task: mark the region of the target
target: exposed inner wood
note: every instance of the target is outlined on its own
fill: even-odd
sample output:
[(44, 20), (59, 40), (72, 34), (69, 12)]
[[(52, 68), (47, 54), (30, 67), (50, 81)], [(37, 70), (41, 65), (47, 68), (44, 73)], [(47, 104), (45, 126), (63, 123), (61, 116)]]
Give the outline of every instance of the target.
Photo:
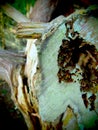
[[(11, 89), (12, 99), (16, 105), (23, 115), (29, 130), (33, 130), (40, 129), (44, 130), (53, 129), (70, 129), (70, 125), (73, 129), (79, 129), (79, 125), (87, 126), (90, 121), (94, 124), (98, 117), (95, 112), (98, 112), (98, 85), (92, 90), (92, 95), (89, 96), (90, 93), (84, 94), (83, 92), (81, 97), (80, 84), (78, 80), (82, 78), (78, 71), (74, 77), (76, 82), (66, 83), (63, 82), (59, 83), (57, 74), (59, 70), (58, 61), (57, 63), (58, 57), (58, 53), (62, 44), (62, 39), (67, 39), (68, 41), (68, 36), (67, 31), (65, 27), (65, 23), (69, 20), (75, 18), (75, 21), (73, 22), (74, 30), (76, 31), (78, 30), (81, 36), (87, 40), (87, 43), (91, 38), (86, 39), (87, 34), (88, 35), (87, 31), (92, 33), (91, 41), (93, 37), (95, 41), (94, 44), (97, 48), (97, 44), (98, 38), (96, 33), (98, 25), (96, 22), (96, 19), (89, 18), (87, 19), (83, 16), (78, 17), (77, 11), (70, 16), (66, 18), (61, 16), (46, 24), (44, 23), (30, 23), (28, 26), (28, 20), (25, 20), (18, 24), (17, 33), (19, 36), (27, 38), (32, 38), (34, 39), (27, 39), (27, 44), (26, 49), (24, 54), (10, 53), (11, 52), (0, 50), (0, 75), (9, 85)], [(92, 104), (92, 108), (96, 111), (89, 111), (87, 109), (89, 105), (87, 101)], [(95, 29), (91, 28), (92, 22), (93, 21), (96, 25), (96, 31), (92, 31)], [(78, 65), (76, 67), (81, 70)], [(76, 29), (76, 26), (81, 27)], [(29, 36), (33, 35), (33, 37), (29, 37)], [(92, 116), (94, 119), (92, 122)], [(82, 19), (84, 21), (81, 23)], [(24, 21), (27, 23), (22, 23)], [(31, 30), (30, 34), (28, 32)], [(81, 61), (78, 62), (81, 64)], [(13, 17), (11, 13), (11, 17)], [(71, 34), (73, 30), (72, 28)], [(96, 95), (93, 94), (96, 93)], [(91, 43), (92, 45), (92, 40)], [(90, 56), (92, 59), (91, 55)], [(28, 33), (28, 37), (27, 36)]]

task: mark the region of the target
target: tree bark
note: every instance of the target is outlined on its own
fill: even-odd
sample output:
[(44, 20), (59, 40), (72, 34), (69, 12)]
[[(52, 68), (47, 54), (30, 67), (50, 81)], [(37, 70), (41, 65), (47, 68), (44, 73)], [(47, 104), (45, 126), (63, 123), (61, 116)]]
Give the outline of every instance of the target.
[(57, 6), (59, 0), (47, 0), (49, 1), (41, 0), (37, 0), (33, 9), (30, 15), (30, 17), (31, 21), (38, 22), (49, 22), (51, 18), (53, 12)]
[[(32, 22), (28, 24), (28, 20), (16, 20), (22, 22), (17, 25), (17, 31), (16, 36), (26, 38), (27, 40), (27, 45), (24, 54), (20, 54), (12, 53), (5, 51), (0, 51), (0, 73), (1, 77), (5, 79), (8, 82), (11, 89), (12, 99), (16, 105), (23, 115), (29, 130), (35, 130), (40, 129), (44, 130), (53, 129), (58, 130), (63, 129), (72, 130), (78, 130), (84, 128), (92, 128), (96, 120), (98, 120), (98, 115), (95, 113), (98, 113), (98, 84), (93, 88), (86, 92), (80, 90), (80, 86), (79, 77), (81, 80), (81, 76), (77, 71), (76, 73), (74, 82), (68, 83), (62, 81), (60, 84), (58, 74), (59, 68), (58, 61), (58, 54), (63, 41), (63, 39), (68, 40), (73, 40), (77, 37), (72, 36), (73, 33), (78, 32), (80, 37), (84, 38), (87, 44), (93, 44), (98, 50), (98, 36), (97, 38), (98, 26), (97, 19), (90, 17), (86, 17), (83, 15), (81, 15), (81, 10), (78, 10), (66, 18), (61, 16), (48, 23), (37, 23)], [(90, 103), (89, 98), (91, 98), (93, 94), (96, 96), (96, 100), (93, 99), (93, 104), (95, 107), (93, 111), (89, 111)], [(87, 101), (89, 101), (89, 107), (85, 107), (84, 101), (82, 98), (82, 94), (84, 94), (86, 93), (88, 97)], [(98, 66), (98, 60), (96, 66), (96, 60), (95, 59), (94, 64), (97, 69)], [(68, 29), (64, 25), (68, 23)], [(81, 72), (80, 68), (74, 68), (77, 69)], [(5, 78), (4, 74), (8, 75)], [(27, 39), (29, 37), (34, 39)], [(93, 59), (91, 55), (90, 54), (90, 58)], [(13, 17), (12, 13), (10, 17)], [(91, 122), (92, 120), (92, 124), (88, 124)], [(34, 17), (32, 14), (32, 18)], [(34, 19), (37, 20), (37, 18)], [(74, 69), (73, 72), (74, 74)]]

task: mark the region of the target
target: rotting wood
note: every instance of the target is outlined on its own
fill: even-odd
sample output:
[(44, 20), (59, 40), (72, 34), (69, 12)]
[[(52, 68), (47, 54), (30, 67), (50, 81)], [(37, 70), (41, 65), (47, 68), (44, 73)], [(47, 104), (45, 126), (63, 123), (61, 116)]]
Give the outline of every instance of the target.
[[(64, 17), (64, 22), (62, 16), (49, 23), (49, 25), (53, 25), (52, 26), (48, 26), (48, 30), (44, 33), (40, 39), (29, 39), (27, 43), (26, 50), (24, 55), (20, 56), (23, 60), (22, 64), (21, 65), (21, 60), (17, 62), (15, 62), (17, 58), (16, 57), (15, 61), (12, 60), (10, 63), (10, 59), (6, 60), (8, 59), (2, 59), (6, 61), (5, 66), (3, 69), (6, 71), (2, 71), (0, 72), (4, 72), (8, 75), (9, 75), (7, 80), (8, 82), (11, 86), (12, 94), (12, 98), (15, 104), (21, 112), (23, 115), (27, 124), (29, 130), (33, 130), (40, 129), (44, 130), (51, 129), (59, 130), (60, 129), (64, 129), (61, 127), (63, 127), (69, 130), (69, 126), (71, 126), (76, 123), (76, 124), (75, 128), (79, 129), (79, 125), (81, 125), (81, 113), (83, 114), (82, 117), (84, 117), (85, 116), (83, 112), (84, 111), (78, 111), (81, 110), (79, 106), (78, 107), (77, 103), (80, 103), (75, 100), (76, 97), (78, 97), (77, 94), (73, 96), (73, 89), (74, 85), (72, 83), (72, 87), (66, 89), (66, 85), (62, 84), (61, 86), (45, 86), (45, 84), (49, 83), (49, 80), (54, 84), (54, 78), (52, 82), (52, 78), (48, 80), (49, 74), (51, 70), (47, 73), (48, 75), (45, 75), (46, 71), (44, 71), (45, 68), (49, 69), (50, 67), (50, 66), (47, 65), (52, 65), (54, 66), (51, 66), (51, 69), (55, 69), (57, 67), (53, 65), (54, 62), (51, 60), (54, 59), (51, 55), (55, 52), (58, 53), (57, 50), (59, 50), (59, 47), (61, 44), (63, 36), (65, 39), (65, 23), (66, 19)], [(56, 114), (56, 106), (51, 106), (52, 103), (49, 104), (50, 100), (52, 101), (53, 99), (57, 100), (58, 99), (59, 100), (60, 95), (65, 95), (65, 100), (63, 99), (65, 103), (65, 107), (63, 107), (63, 111), (61, 106), (57, 105), (60, 111), (59, 110)], [(14, 60), (14, 56), (19, 57), (17, 54), (13, 54), (12, 53), (13, 57), (9, 56), (10, 58)], [(67, 20), (73, 18), (73, 15), (78, 16), (75, 13), (74, 14), (68, 17)], [(41, 51), (40, 49), (38, 53), (37, 47), (40, 43), (41, 47)], [(47, 80), (42, 80), (41, 77), (42, 79), (43, 73), (46, 79)], [(43, 97), (44, 95), (45, 97), (45, 102), (41, 102)], [(76, 21), (82, 19), (82, 15), (80, 18), (76, 18), (75, 17)], [(81, 30), (81, 35), (86, 32), (85, 28), (83, 32)], [(85, 106), (82, 103), (83, 110), (86, 110)], [(47, 95), (50, 90), (50, 97), (47, 97)], [(74, 88), (74, 89), (78, 90), (79, 85)], [(62, 22), (60, 23), (55, 21), (57, 20), (58, 21), (58, 19)], [(66, 93), (66, 91), (70, 92), (68, 96)], [(1, 71), (4, 64), (1, 64)], [(12, 68), (6, 68), (10, 66), (7, 65), (11, 65)], [(47, 57), (48, 59), (50, 55), (50, 60), (47, 61)], [(86, 24), (84, 22), (85, 25), (91, 20), (89, 19)], [(55, 39), (58, 44), (59, 45), (55, 44)], [(56, 58), (55, 60), (54, 60), (56, 64), (57, 64)], [(40, 85), (41, 81), (43, 81), (42, 85)], [(44, 62), (44, 58), (45, 56), (46, 60)], [(47, 63), (51, 61), (52, 64)], [(41, 74), (41, 69), (43, 69), (43, 71)], [(59, 104), (59, 102), (56, 102), (56, 104)], [(43, 104), (47, 106), (45, 108)], [(54, 117), (52, 116), (51, 118), (51, 115), (55, 115)], [(55, 78), (56, 76), (57, 72), (56, 74), (55, 72)], [(62, 91), (62, 87), (63, 89), (65, 91)], [(55, 96), (56, 93), (58, 97)], [(50, 48), (47, 46), (50, 45)], [(72, 93), (73, 99), (71, 96)], [(50, 52), (49, 54), (49, 50), (51, 50)], [(58, 80), (58, 78), (55, 79)], [(73, 101), (74, 99), (75, 103)], [(86, 122), (85, 119), (84, 122)], [(35, 30), (36, 32), (36, 27)], [(50, 74), (52, 77), (51, 73)], [(81, 107), (81, 102), (80, 105)], [(49, 112), (51, 113), (46, 113)]]

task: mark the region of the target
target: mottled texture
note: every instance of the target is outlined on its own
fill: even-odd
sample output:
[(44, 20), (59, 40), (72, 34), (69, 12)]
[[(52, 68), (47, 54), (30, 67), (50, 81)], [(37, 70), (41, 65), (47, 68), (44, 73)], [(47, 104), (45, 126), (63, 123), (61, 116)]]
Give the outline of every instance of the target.
[[(59, 69), (58, 67), (57, 60), (57, 59), (59, 48), (62, 42), (63, 41), (61, 40), (66, 38), (65, 33), (66, 31), (64, 23), (63, 23), (53, 35), (46, 39), (44, 43), (42, 45), (41, 50), (39, 54), (40, 66), (41, 66), (42, 80), (41, 85), (39, 89), (39, 93), (38, 97), (39, 101), (39, 110), (42, 120), (51, 122), (52, 121), (56, 120), (60, 115), (66, 111), (67, 106), (70, 106), (73, 110), (75, 115), (76, 113), (77, 117), (77, 120), (79, 127), (93, 127), (95, 124), (95, 120), (98, 120), (98, 117), (95, 111), (89, 111), (89, 108), (87, 109), (82, 98), (80, 88), (80, 84), (78, 80), (82, 78), (80, 74), (77, 72), (75, 76), (72, 77), (75, 79), (75, 82), (68, 83), (64, 83), (64, 82), (59, 83), (57, 73)], [(79, 32), (81, 37), (82, 37), (92, 44), (94, 44), (97, 48), (98, 46), (98, 42), (97, 44), (98, 38), (96, 34), (96, 33), (98, 30), (98, 26), (97, 21), (95, 18), (86, 18), (79, 17), (74, 23), (74, 29), (78, 31)], [(96, 109), (95, 109), (98, 113), (98, 93), (96, 93), (96, 99), (95, 103)], [(79, 66), (77, 65), (73, 72), (75, 72), (76, 68), (80, 69), (81, 70)], [(90, 97), (91, 95), (90, 91), (87, 95), (87, 97)], [(94, 35), (88, 37), (89, 32)]]

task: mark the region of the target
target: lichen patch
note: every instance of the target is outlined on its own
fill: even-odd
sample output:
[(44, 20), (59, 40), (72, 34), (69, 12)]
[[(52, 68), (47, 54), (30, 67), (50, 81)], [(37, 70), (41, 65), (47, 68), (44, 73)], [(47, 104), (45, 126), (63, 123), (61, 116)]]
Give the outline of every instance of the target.
[[(95, 109), (94, 102), (96, 98), (96, 92), (98, 92), (98, 91), (95, 91), (96, 87), (98, 84), (98, 51), (95, 46), (91, 44), (86, 42), (82, 37), (80, 37), (78, 32), (74, 32), (73, 26), (73, 22), (71, 21), (65, 24), (67, 29), (66, 34), (66, 38), (62, 40), (62, 43), (59, 49), (58, 54), (57, 61), (59, 69), (57, 74), (59, 83), (64, 82), (75, 82), (74, 78), (73, 77), (78, 73), (72, 73), (73, 71), (73, 69), (75, 69), (77, 64), (78, 64), (80, 68), (83, 71), (81, 71), (77, 69), (77, 71), (80, 71), (80, 75), (82, 76), (82, 79), (79, 79), (80, 84), (80, 88), (81, 92), (86, 93), (81, 95), (84, 102), (86, 108), (87, 108), (89, 103), (90, 107), (91, 105), (90, 110), (94, 110)], [(86, 96), (86, 94), (87, 92), (91, 92), (92, 94), (88, 99)]]

